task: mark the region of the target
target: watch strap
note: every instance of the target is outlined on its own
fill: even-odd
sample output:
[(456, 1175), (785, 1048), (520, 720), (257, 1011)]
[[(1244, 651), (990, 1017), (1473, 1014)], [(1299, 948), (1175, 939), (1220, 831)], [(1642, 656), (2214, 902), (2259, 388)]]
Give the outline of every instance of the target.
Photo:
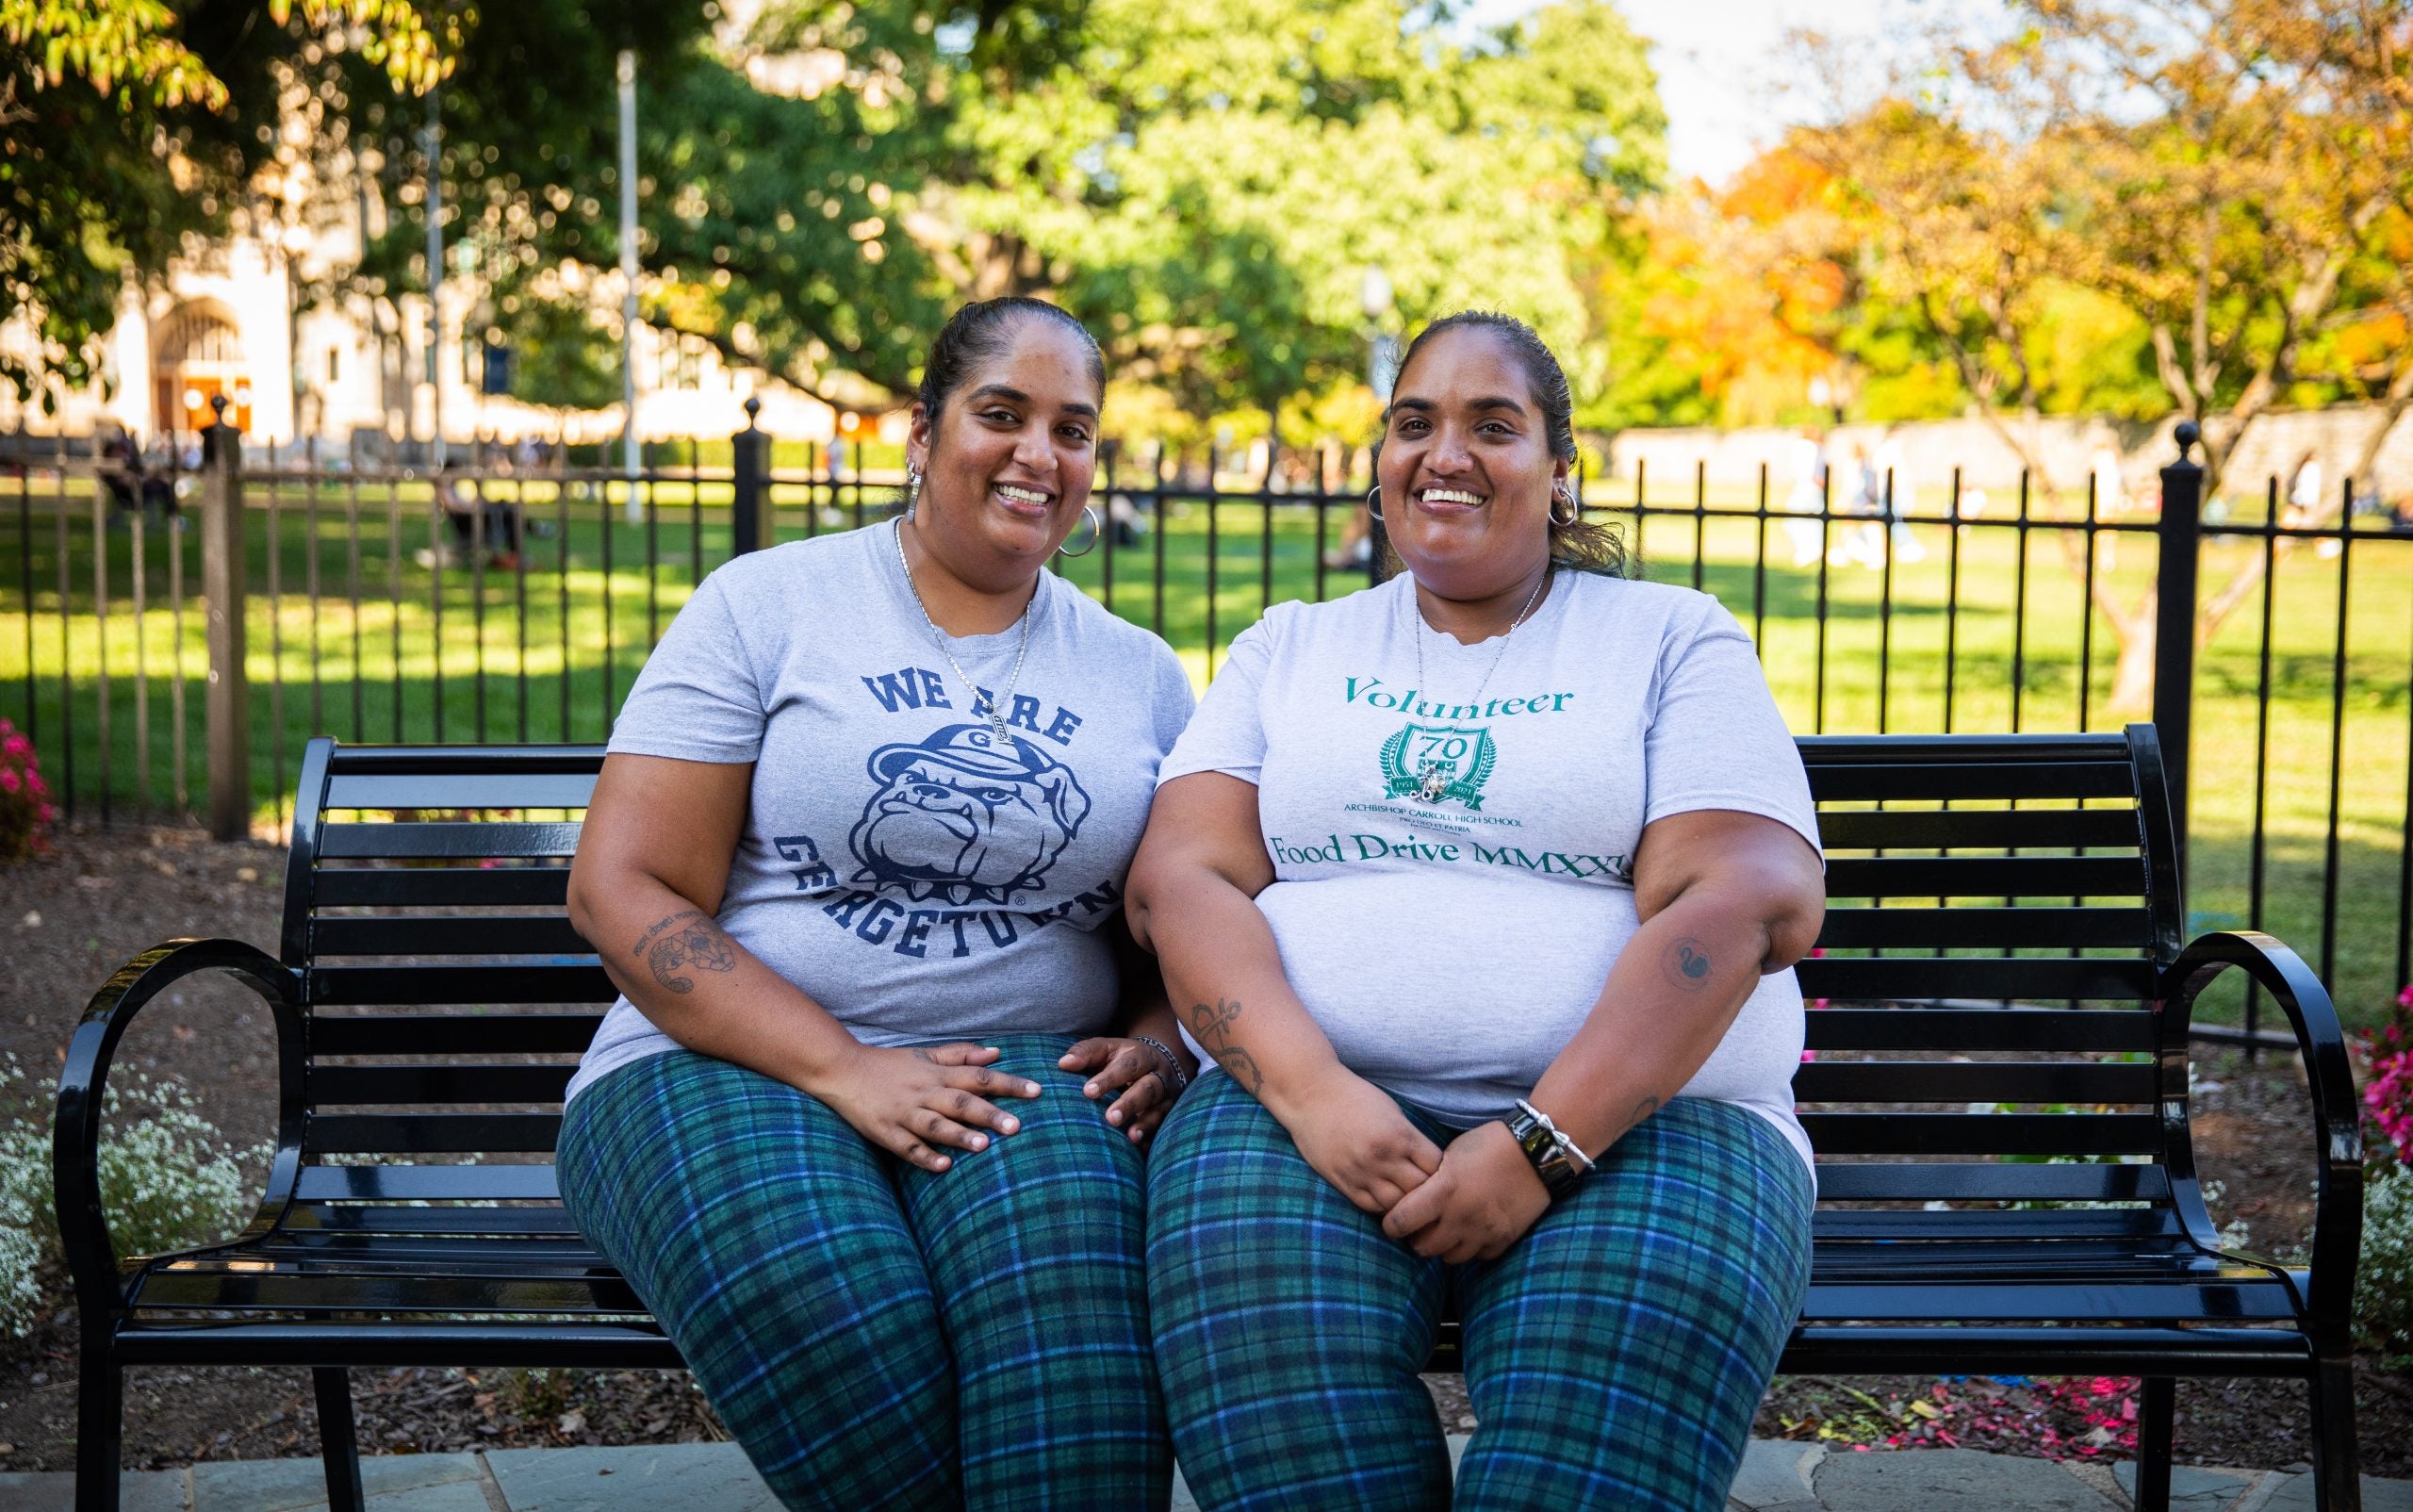
[(1565, 1196), (1579, 1184), (1587, 1171), (1570, 1154), (1571, 1143), (1546, 1116), (1520, 1099), (1515, 1110), (1503, 1120), (1554, 1203)]

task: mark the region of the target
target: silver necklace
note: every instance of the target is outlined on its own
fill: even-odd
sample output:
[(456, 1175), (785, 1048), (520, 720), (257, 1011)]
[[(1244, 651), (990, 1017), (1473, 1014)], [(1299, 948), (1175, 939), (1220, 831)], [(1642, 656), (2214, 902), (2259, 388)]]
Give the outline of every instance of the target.
[[(945, 634), (935, 623), (912, 576), (902, 540), (903, 516), (895, 524), (894, 537), (901, 570), (939, 649), (970, 694), (972, 707), (977, 715), (983, 692), (957, 661), (947, 646)], [(1004, 710), (1017, 684), (1026, 653), (1030, 632), (1031, 610), (1040, 593), (1037, 583), (1021, 616), (1022, 630), (1013, 668), (1002, 693), (990, 700), (986, 717), (998, 746), (1010, 748), (1011, 739), (1008, 733)]]
[[(1502, 645), (1485, 670), (1484, 675), (1465, 702), (1470, 705), (1478, 702), (1492, 675), (1504, 657), (1516, 630), (1525, 621), (1554, 572), (1554, 567), (1548, 567), (1502, 637)], [(1417, 797), (1426, 804), (1437, 803), (1445, 794), (1453, 777), (1452, 765), (1432, 759), (1419, 763)], [(1407, 597), (1414, 621), (1418, 666), (1418, 690), (1430, 691), (1425, 677), (1423, 651), (1425, 624), (1412, 582)]]

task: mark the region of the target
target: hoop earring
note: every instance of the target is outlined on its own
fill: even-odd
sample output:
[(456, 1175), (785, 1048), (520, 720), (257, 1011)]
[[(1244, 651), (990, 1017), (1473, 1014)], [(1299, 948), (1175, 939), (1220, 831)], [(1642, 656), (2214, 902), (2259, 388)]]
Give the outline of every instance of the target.
[(1365, 506), (1371, 516), (1378, 519), (1383, 518), (1379, 501), (1381, 490), (1379, 484), (1370, 489), (1365, 501)]
[(1092, 528), (1092, 536), (1088, 545), (1081, 551), (1067, 551), (1060, 544), (1057, 551), (1058, 554), (1073, 558), (1085, 556), (1095, 550), (1103, 534), (1102, 520), (1094, 507), (1085, 505), (1083, 512), (1090, 521)]
[(923, 474), (920, 468), (908, 468), (907, 490), (904, 513), (907, 518), (912, 518), (915, 515), (923, 484)]
[[(1562, 527), (1571, 526), (1579, 522), (1582, 517), (1582, 504), (1574, 496), (1571, 489), (1553, 489), (1549, 516), (1551, 525)], [(1559, 513), (1557, 506), (1562, 500), (1568, 505), (1568, 512), (1563, 518)]]

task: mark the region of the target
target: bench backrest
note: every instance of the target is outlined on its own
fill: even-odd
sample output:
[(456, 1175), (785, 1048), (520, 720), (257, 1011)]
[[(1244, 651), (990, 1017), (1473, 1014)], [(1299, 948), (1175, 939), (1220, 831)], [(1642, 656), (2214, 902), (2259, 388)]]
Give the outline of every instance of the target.
[[(2165, 1133), (2156, 1113), (2164, 1048), (2154, 982), (2177, 949), (2181, 911), (2164, 779), (2151, 728), (2118, 734), (2061, 736), (1824, 736), (1800, 739), (1827, 846), (1830, 905), (1819, 955), (1797, 969), (1814, 1009), (1796, 1090), (1822, 1167), (1822, 1201), (2159, 1201), (2168, 1196)], [(349, 748), (320, 738), (303, 764), (280, 955), (301, 974), (311, 1013), (304, 1200), (476, 1201), (548, 1198), (562, 1089), (615, 990), (563, 912), (568, 863), (602, 753), (599, 747)], [(1999, 1163), (1971, 1157), (2148, 1157), (2145, 1164)], [(1908, 1105), (1919, 1111), (1833, 1111), (1825, 1104)]]
[[(468, 1201), (550, 1198), (562, 1091), (616, 991), (565, 913), (568, 866), (603, 753), (599, 747), (342, 747), (325, 737), (311, 741), (302, 766), (279, 957), (299, 972), (310, 1012), (307, 1127), (301, 1200)], [(408, 1164), (331, 1164), (384, 1156)], [(462, 1164), (469, 1155), (503, 1157), (504, 1164)]]
[[(1803, 1122), (1821, 1158), (1821, 1201), (2156, 1201), (2168, 1195), (2166, 1159), (2191, 1176), (2182, 1130), (2166, 1130), (2156, 1109), (2171, 1063), (2156, 999), (2158, 974), (2178, 953), (2183, 914), (2164, 772), (2152, 727), (2134, 725), (2122, 734), (1801, 738), (1828, 858), (1829, 906), (1818, 956), (1797, 968), (1806, 995), (1830, 1003), (1807, 1014), (1811, 1054), (1794, 1081)], [(2058, 1157), (2145, 1157), (2154, 1164), (2031, 1163)], [(1917, 1111), (1829, 1110), (1835, 1103), (1884, 1104)]]

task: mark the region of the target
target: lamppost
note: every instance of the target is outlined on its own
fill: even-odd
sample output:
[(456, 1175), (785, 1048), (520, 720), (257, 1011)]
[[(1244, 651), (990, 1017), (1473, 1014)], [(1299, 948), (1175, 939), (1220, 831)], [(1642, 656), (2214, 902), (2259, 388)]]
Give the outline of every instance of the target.
[(426, 267), (428, 285), (427, 336), (425, 370), (431, 396), (431, 471), (441, 472), (448, 461), (443, 405), (443, 322), (442, 319), (443, 243), (441, 222), (441, 128), (439, 90), (431, 87), (426, 97), (426, 121), (423, 136), (425, 155)]
[(1360, 290), (1361, 308), (1369, 327), (1369, 385), (1377, 400), (1387, 404), (1393, 390), (1400, 356), (1399, 339), (1385, 328), (1383, 321), (1393, 306), (1393, 288), (1386, 271), (1378, 267), (1368, 267), (1362, 275)]
[(299, 329), (300, 297), (296, 267), (311, 252), (315, 239), (306, 222), (297, 220), (287, 225), (279, 238), (287, 285), (288, 397), (288, 439), (297, 449), (302, 445), (304, 426), (304, 404), (310, 386), (302, 352), (301, 333)]
[(639, 312), (638, 283), (635, 69), (636, 54), (624, 48), (617, 54), (616, 68), (619, 139), (619, 247), (623, 291), (623, 467), (626, 483), (625, 518), (630, 524), (639, 523), (643, 517), (639, 498), (640, 457), (637, 426), (638, 387), (635, 362), (635, 335)]
[[(1369, 353), (1368, 385), (1380, 404), (1387, 405), (1395, 386), (1401, 356), (1400, 341), (1384, 324), (1393, 305), (1393, 288), (1386, 271), (1379, 267), (1368, 267), (1361, 277), (1360, 305), (1367, 321)], [(1388, 576), (1388, 551), (1387, 527), (1380, 512), (1372, 512), (1369, 524), (1369, 568), (1371, 581), (1379, 583)]]

